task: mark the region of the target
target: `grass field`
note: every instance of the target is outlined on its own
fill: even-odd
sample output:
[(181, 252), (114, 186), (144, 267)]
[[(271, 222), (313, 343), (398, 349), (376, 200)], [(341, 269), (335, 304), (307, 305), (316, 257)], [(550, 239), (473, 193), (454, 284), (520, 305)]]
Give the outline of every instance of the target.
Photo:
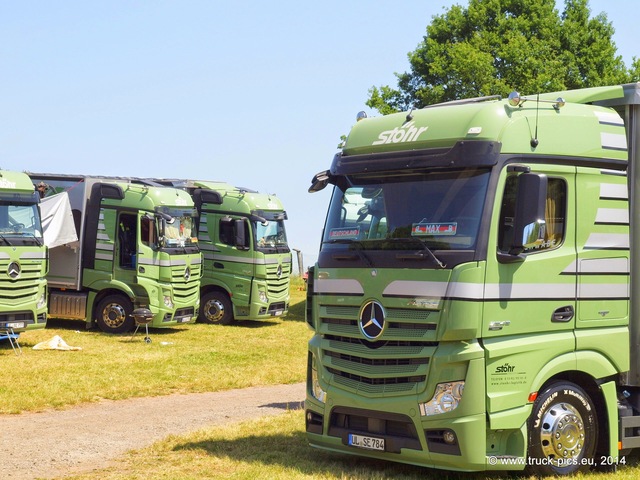
[[(290, 411), (281, 415), (224, 427), (205, 429), (183, 436), (173, 436), (144, 449), (131, 452), (120, 460), (117, 466), (89, 474), (69, 477), (78, 480), (87, 480), (98, 478), (102, 480), (183, 479), (227, 478), (234, 479), (273, 479), (278, 480), (301, 479), (326, 480), (345, 479), (374, 480), (390, 479), (399, 480), (449, 480), (528, 479), (536, 478), (522, 473), (490, 472), (467, 474), (442, 471), (407, 465), (365, 459), (311, 449), (305, 440), (303, 411)], [(613, 473), (592, 473), (576, 475), (572, 479), (610, 479), (635, 480), (640, 477), (638, 457), (630, 457), (626, 466)]]
[[(151, 344), (144, 343), (144, 332), (134, 336), (105, 334), (96, 329), (86, 330), (84, 322), (50, 320), (46, 329), (26, 332), (21, 335), (22, 355), (15, 355), (7, 341), (0, 344), (0, 359), (4, 372), (0, 380), (0, 413), (16, 413), (62, 407), (105, 399), (115, 400), (135, 397), (165, 395), (175, 393), (210, 392), (253, 386), (295, 383), (305, 380), (306, 371), (306, 344), (311, 335), (304, 318), (304, 294), (301, 279), (293, 287), (290, 314), (282, 319), (257, 322), (243, 321), (231, 326), (192, 324), (170, 329), (150, 329)], [(68, 345), (81, 347), (81, 351), (33, 350), (35, 344), (49, 339), (58, 334)]]

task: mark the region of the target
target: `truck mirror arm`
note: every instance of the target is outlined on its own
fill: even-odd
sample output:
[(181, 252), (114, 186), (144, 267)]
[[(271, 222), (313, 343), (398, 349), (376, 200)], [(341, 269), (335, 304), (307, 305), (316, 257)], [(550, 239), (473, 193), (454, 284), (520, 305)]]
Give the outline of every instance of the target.
[(507, 264), (514, 263), (522, 262), (525, 260), (525, 256), (521, 254), (515, 254), (502, 252), (498, 251), (497, 254), (497, 259), (499, 263)]

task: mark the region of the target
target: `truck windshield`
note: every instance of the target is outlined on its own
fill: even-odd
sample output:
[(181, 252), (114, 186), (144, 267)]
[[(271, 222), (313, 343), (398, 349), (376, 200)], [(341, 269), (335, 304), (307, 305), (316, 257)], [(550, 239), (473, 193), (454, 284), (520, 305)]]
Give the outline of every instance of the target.
[(0, 198), (0, 244), (9, 245), (41, 245), (43, 242), (40, 214), (37, 205), (31, 201), (18, 201), (14, 200), (10, 201)]
[(166, 223), (165, 230), (165, 244), (166, 248), (191, 246), (197, 243), (197, 239), (193, 232), (193, 218), (190, 216), (179, 216), (174, 218), (172, 223)]
[(345, 190), (335, 187), (323, 236), (322, 251), (353, 250), (363, 253), (367, 250), (426, 250), (430, 251), (447, 250), (475, 250), (489, 177), (488, 170), (465, 169), (460, 171), (432, 172), (413, 172), (409, 174), (396, 175), (387, 173), (376, 176), (348, 176), (350, 186)]
[(284, 224), (284, 220), (268, 220), (263, 223), (258, 221), (253, 222), (254, 226), (255, 236), (257, 243), (257, 248), (260, 250), (273, 252), (277, 251), (279, 252), (284, 249), (288, 252), (288, 247)]

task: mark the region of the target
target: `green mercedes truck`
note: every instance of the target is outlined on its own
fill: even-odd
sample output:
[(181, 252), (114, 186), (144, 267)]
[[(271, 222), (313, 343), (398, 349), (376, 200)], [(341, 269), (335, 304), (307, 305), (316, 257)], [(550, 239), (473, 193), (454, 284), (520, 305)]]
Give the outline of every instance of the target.
[(310, 192), (333, 186), (318, 259), (308, 278), (306, 319), (314, 333), (308, 345), (306, 432), (311, 446), (337, 452), (443, 469), (466, 471), (530, 469), (541, 474), (563, 474), (594, 467), (615, 467), (625, 463), (628, 451), (640, 446), (640, 225), (637, 208), (640, 196), (640, 83), (527, 96), (489, 97), (462, 100), (374, 118), (361, 114), (329, 169), (314, 176)]
[(227, 325), (237, 320), (265, 320), (286, 315), (290, 299), (290, 277), (292, 269), (292, 254), (287, 242), (284, 222), (288, 217), (279, 198), (272, 194), (264, 194), (248, 189), (236, 187), (224, 182), (165, 179), (152, 179), (157, 183), (183, 189), (192, 196), (199, 214), (197, 218), (199, 244), (204, 256), (204, 264), (201, 291), (201, 306), (198, 322)]
[(45, 328), (47, 318), (47, 290), (46, 286), (47, 260), (47, 249), (44, 242), (39, 205), (40, 198), (26, 173), (0, 170), (0, 332), (18, 333), (33, 329)]
[(45, 201), (52, 195), (63, 194), (68, 195), (71, 212), (68, 220), (74, 223), (78, 239), (50, 249), (49, 292), (49, 316), (53, 318), (86, 320), (87, 329), (95, 325), (108, 334), (130, 332), (136, 324), (136, 315), (140, 315), (139, 320), (151, 327), (160, 328), (195, 322), (199, 306), (200, 279), (202, 271), (202, 257), (197, 244), (194, 219), (196, 213), (191, 197), (184, 191), (166, 187), (154, 187), (135, 184), (125, 178), (53, 174), (29, 173), (34, 183), (42, 182), (47, 188)]

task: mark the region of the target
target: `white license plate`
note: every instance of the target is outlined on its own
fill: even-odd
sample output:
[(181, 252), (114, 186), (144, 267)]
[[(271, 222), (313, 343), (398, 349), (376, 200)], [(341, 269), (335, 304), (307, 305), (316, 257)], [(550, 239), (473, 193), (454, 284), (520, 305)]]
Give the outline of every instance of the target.
[(192, 318), (193, 317), (187, 316), (186, 317), (182, 317), (178, 319), (177, 323), (185, 323), (189, 322)]
[(283, 311), (282, 310), (278, 310), (274, 312), (273, 311), (273, 316), (279, 316), (283, 314)]
[(349, 434), (348, 441), (349, 445), (360, 448), (374, 450), (385, 451), (385, 441), (383, 438), (379, 438), (357, 435), (353, 434)]
[(7, 328), (15, 328), (13, 329), (21, 328), (25, 328), (25, 326), (26, 326), (24, 322), (8, 322), (6, 325)]

